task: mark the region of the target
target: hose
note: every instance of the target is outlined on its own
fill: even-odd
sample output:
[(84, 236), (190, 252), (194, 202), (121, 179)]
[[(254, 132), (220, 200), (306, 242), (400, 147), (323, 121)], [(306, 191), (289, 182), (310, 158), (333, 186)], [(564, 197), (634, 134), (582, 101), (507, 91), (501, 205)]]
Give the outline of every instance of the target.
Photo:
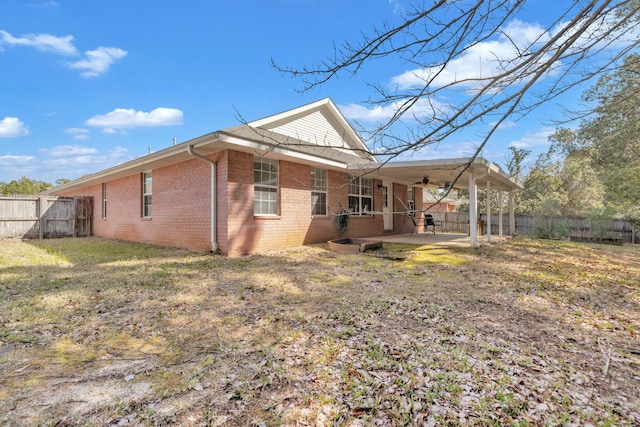
[(336, 215), (335, 220), (334, 220), (337, 228), (341, 233), (345, 233), (348, 229), (349, 221), (349, 215), (347, 211), (343, 210), (340, 210)]

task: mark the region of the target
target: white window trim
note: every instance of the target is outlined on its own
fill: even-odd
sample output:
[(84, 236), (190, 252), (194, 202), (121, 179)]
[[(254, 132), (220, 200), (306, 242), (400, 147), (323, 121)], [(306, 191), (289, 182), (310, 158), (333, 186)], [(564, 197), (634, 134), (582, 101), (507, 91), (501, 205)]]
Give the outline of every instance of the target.
[[(280, 165), (278, 160), (267, 159), (261, 156), (254, 156), (254, 168), (253, 166), (254, 173), (254, 216), (259, 217), (277, 217), (279, 212), (279, 201), (280, 199), (279, 182)], [(275, 213), (260, 213), (256, 212), (255, 207), (256, 188), (273, 189), (277, 190), (276, 191)], [(256, 169), (255, 164), (258, 159), (260, 162), (269, 163), (275, 163), (276, 167), (276, 184), (274, 185), (258, 183), (255, 182), (255, 173)]]
[(107, 200), (108, 194), (107, 183), (105, 182), (103, 183), (102, 184), (102, 219), (106, 219), (107, 217)]
[(407, 190), (407, 198), (408, 202), (407, 205), (410, 212), (409, 213), (410, 216), (415, 216), (415, 211), (414, 213), (415, 207), (415, 189), (412, 187), (408, 187)]
[[(153, 214), (153, 203), (152, 199), (153, 195), (153, 178), (152, 171), (142, 172), (142, 218), (151, 218)], [(147, 177), (151, 178), (151, 191), (147, 193), (146, 190), (146, 185)], [(149, 214), (147, 214), (147, 209), (146, 198), (147, 196), (151, 197), (151, 203), (148, 204), (149, 208)]]
[[(349, 175), (350, 182), (348, 190), (348, 198), (354, 197), (358, 197), (358, 206), (357, 211), (351, 212), (352, 215), (361, 216), (369, 216), (373, 215), (368, 211), (363, 213), (363, 199), (370, 199), (371, 212), (373, 209), (373, 179), (371, 178), (358, 177), (353, 175)], [(368, 188), (371, 195), (363, 194), (363, 188)], [(358, 192), (357, 194), (351, 192), (354, 186), (357, 186)], [(369, 185), (364, 185), (363, 182), (364, 181)], [(351, 204), (349, 203), (349, 208), (351, 208)]]
[[(316, 179), (315, 182), (312, 178), (311, 187), (311, 201), (312, 199), (311, 214), (313, 216), (328, 216), (328, 197), (327, 193), (328, 181), (328, 171), (325, 169), (315, 167), (311, 167), (311, 171), (322, 172), (324, 178), (320, 180)], [(325, 200), (325, 213), (314, 213), (313, 196), (315, 194), (324, 194)], [(319, 182), (323, 185), (318, 187), (315, 184)]]

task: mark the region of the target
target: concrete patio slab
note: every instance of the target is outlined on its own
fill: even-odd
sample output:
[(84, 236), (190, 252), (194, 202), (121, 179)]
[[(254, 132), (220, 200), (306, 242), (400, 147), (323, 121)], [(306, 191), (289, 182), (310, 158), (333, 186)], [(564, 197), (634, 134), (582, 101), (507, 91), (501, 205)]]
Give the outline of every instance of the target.
[[(467, 248), (471, 247), (471, 243), (470, 238), (467, 234), (449, 233), (431, 234), (433, 233), (412, 233), (408, 234), (393, 234), (367, 237), (368, 240), (379, 240), (383, 242), (422, 245), (427, 245), (443, 247), (462, 247)], [(478, 242), (483, 245), (500, 243), (511, 237), (509, 236), (500, 237), (493, 235), (491, 237), (491, 241), (488, 240), (486, 235), (478, 237)]]

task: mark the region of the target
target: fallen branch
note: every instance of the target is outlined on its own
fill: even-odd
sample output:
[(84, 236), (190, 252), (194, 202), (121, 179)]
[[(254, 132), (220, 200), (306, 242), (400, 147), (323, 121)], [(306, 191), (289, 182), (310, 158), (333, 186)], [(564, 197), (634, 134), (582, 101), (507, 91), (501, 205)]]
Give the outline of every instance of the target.
[(605, 359), (605, 365), (603, 368), (603, 375), (606, 379), (608, 372), (610, 365), (611, 358), (608, 352), (606, 352), (601, 343), (600, 339), (598, 339), (598, 345)]

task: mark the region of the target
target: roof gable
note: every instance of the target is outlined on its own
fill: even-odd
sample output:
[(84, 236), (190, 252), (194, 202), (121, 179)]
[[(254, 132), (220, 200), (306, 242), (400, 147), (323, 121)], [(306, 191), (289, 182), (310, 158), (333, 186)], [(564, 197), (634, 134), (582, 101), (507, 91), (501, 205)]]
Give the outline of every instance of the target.
[(359, 136), (329, 98), (328, 98), (268, 117), (248, 123), (250, 127), (270, 131), (308, 144), (326, 148), (330, 148), (357, 156), (372, 161), (376, 161)]

